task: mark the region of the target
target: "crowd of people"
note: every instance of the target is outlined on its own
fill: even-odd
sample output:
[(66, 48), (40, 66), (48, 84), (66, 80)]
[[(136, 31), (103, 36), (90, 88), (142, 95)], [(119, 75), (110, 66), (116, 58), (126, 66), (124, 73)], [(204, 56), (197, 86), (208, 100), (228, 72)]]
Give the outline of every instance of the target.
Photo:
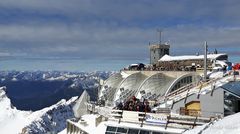
[(144, 99), (142, 100), (144, 101), (141, 101), (134, 96), (133, 96), (124, 102), (120, 102), (117, 106), (116, 108), (120, 110), (134, 111), (145, 112), (151, 112), (151, 110), (148, 100)]

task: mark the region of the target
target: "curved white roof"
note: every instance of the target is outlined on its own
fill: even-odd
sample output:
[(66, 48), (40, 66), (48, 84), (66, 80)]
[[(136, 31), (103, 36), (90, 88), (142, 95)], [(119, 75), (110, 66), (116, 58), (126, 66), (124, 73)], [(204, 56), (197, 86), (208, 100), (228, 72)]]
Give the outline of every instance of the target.
[(112, 101), (116, 91), (118, 87), (122, 80), (123, 80), (127, 77), (128, 77), (129, 74), (127, 74), (123, 72), (124, 73), (117, 73), (108, 78), (105, 82), (100, 92), (100, 93), (99, 97), (106, 100), (111, 101)]
[(192, 76), (196, 75), (189, 72), (172, 72), (166, 71), (168, 72), (154, 71), (120, 71), (122, 72), (116, 74), (112, 76), (107, 80), (103, 86), (99, 97), (105, 100), (106, 104), (110, 106), (115, 104), (115, 102), (119, 102), (124, 100), (132, 96), (136, 96), (137, 98), (141, 98), (143, 92), (144, 92), (144, 96), (148, 99), (153, 99), (162, 96), (176, 85), (178, 81), (179, 81), (186, 78), (182, 76)]
[(141, 91), (144, 91), (146, 96), (152, 97), (154, 98), (159, 96), (163, 96), (169, 87), (173, 82), (176, 78), (168, 76), (162, 73), (157, 73), (151, 76), (146, 79), (145, 80), (138, 89), (137, 96), (137, 98), (141, 98)]
[(141, 84), (148, 76), (140, 72), (135, 72), (137, 73), (134, 73), (130, 75), (121, 82), (118, 88), (115, 93), (114, 101), (115, 101), (127, 98), (131, 96), (135, 95), (138, 89)]

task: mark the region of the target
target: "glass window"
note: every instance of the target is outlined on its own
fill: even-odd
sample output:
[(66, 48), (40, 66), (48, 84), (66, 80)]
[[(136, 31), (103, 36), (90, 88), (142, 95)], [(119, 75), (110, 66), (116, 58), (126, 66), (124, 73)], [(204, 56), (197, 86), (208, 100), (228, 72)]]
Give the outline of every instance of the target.
[(138, 134), (138, 131), (140, 130), (134, 129), (129, 129), (128, 134)]
[(177, 87), (180, 88), (180, 82), (179, 82)]
[(116, 127), (108, 126), (106, 131), (108, 131), (115, 132), (117, 128)]
[(105, 134), (115, 134), (115, 132), (105, 132)]
[(228, 56), (226, 55), (222, 55), (218, 57), (217, 56), (216, 60), (227, 60), (228, 58)]
[(184, 83), (183, 78), (180, 83)]
[(140, 134), (150, 134), (150, 132), (145, 130), (140, 130)]
[(120, 128), (120, 126), (117, 130), (117, 132), (126, 133), (127, 133), (127, 128)]
[(152, 134), (164, 134), (166, 133), (160, 132), (152, 132)]

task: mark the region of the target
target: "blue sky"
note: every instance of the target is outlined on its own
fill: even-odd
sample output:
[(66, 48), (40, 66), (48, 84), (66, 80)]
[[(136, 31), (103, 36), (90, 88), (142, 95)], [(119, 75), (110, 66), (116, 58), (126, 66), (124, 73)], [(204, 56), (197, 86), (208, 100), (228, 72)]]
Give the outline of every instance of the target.
[[(11, 67), (11, 69), (21, 70), (19, 62), (8, 64), (8, 63), (17, 59), (24, 61), (29, 58), (37, 60), (42, 59), (79, 59), (79, 62), (85, 60), (97, 60), (112, 63), (112, 60), (121, 61), (121, 63), (126, 64), (130, 61), (147, 61), (148, 55), (148, 43), (154, 41), (158, 40), (156, 29), (163, 29), (163, 40), (171, 42), (171, 55), (192, 54), (198, 52), (202, 52), (204, 41), (208, 41), (209, 46), (211, 50), (217, 49), (221, 52), (225, 52), (234, 57), (235, 61), (240, 61), (240, 17), (239, 13), (240, 5), (240, 1), (236, 0), (110, 0), (73, 0), (69, 1), (65, 0), (0, 0), (0, 53), (1, 59), (9, 60), (2, 62), (4, 70)], [(38, 68), (31, 67), (31, 62), (27, 62), (25, 69), (45, 69), (40, 67)], [(53, 70), (58, 70), (58, 66), (50, 65)], [(71, 69), (66, 66), (65, 70)], [(81, 63), (82, 65), (87, 63)]]

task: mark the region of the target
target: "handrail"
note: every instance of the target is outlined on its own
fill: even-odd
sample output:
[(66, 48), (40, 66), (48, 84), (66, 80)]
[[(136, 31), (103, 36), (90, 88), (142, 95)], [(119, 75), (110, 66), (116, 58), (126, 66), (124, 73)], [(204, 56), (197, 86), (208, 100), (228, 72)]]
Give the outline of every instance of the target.
[[(140, 127), (143, 127), (143, 125), (162, 125), (166, 124), (166, 126), (168, 126), (167, 124), (176, 124), (192, 126), (202, 125), (211, 121), (211, 118), (203, 117), (197, 117), (197, 119), (196, 120), (196, 116), (181, 115), (173, 114), (152, 113), (139, 112), (135, 111), (116, 110), (112, 110), (112, 118), (109, 119), (119, 121), (119, 123), (124, 122), (128, 122), (133, 123), (140, 124)], [(155, 123), (150, 121), (148, 118), (150, 119), (154, 119), (156, 121)], [(123, 115), (125, 116), (122, 116)]]
[[(192, 88), (192, 90), (194, 86), (193, 87), (194, 83), (190, 83), (192, 84), (189, 84), (172, 92), (165, 96), (164, 98), (165, 102), (167, 100), (169, 100), (169, 98), (179, 95), (187, 91)], [(198, 94), (199, 92), (200, 94), (201, 89), (207, 87), (205, 86), (209, 86), (211, 84), (216, 83), (216, 81), (226, 78), (227, 77), (220, 77), (222, 78), (218, 78), (210, 80), (206, 82), (202, 82), (199, 84), (197, 84), (196, 88), (194, 88), (194, 89), (198, 88), (199, 88)], [(158, 102), (162, 102), (163, 100), (160, 99)], [(192, 94), (192, 93), (191, 91), (188, 95)], [(232, 74), (227, 75), (230, 76), (232, 76)], [(183, 96), (182, 98), (184, 98)]]
[(193, 87), (193, 84), (195, 83), (189, 83), (191, 84), (187, 84), (187, 85), (180, 88), (168, 94), (167, 93), (167, 97), (174, 95), (176, 95), (188, 90), (189, 88)]

